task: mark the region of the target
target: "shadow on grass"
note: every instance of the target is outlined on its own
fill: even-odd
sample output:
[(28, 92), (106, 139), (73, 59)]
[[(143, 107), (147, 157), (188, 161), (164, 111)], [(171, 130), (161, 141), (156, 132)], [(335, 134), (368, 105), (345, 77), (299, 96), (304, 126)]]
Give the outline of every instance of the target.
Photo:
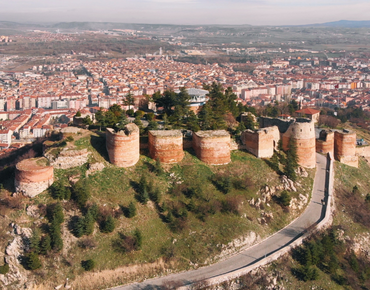
[(109, 158), (108, 153), (106, 149), (106, 143), (105, 134), (103, 133), (97, 133), (100, 135), (98, 136), (91, 135), (91, 139), (90, 141), (92, 146), (105, 160), (109, 162)]

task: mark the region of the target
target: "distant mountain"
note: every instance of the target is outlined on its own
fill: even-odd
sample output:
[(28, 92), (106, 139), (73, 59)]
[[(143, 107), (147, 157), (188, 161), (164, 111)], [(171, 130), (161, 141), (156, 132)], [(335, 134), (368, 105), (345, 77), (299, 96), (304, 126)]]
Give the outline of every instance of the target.
[(341, 21), (327, 22), (328, 23), (314, 24), (304, 25), (302, 26), (319, 27), (336, 27), (353, 28), (357, 28), (370, 27), (370, 20), (360, 21), (340, 20)]

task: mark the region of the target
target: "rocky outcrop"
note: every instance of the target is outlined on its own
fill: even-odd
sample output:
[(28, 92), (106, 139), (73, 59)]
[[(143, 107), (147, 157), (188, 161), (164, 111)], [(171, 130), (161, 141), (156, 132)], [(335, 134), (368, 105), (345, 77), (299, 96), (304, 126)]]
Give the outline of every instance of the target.
[(11, 285), (16, 287), (14, 289), (21, 288), (28, 289), (27, 284), (27, 277), (25, 271), (20, 263), (20, 259), (24, 252), (24, 251), (28, 249), (28, 243), (29, 239), (32, 235), (32, 230), (29, 228), (23, 228), (15, 224), (11, 224), (13, 240), (9, 243), (5, 250), (5, 261), (9, 266), (9, 272), (4, 275), (0, 275), (0, 281), (8, 290)]
[(93, 164), (89, 164), (88, 170), (86, 172), (86, 177), (88, 177), (88, 176), (97, 172), (98, 172), (102, 171), (105, 167), (106, 166), (102, 163), (91, 163)]

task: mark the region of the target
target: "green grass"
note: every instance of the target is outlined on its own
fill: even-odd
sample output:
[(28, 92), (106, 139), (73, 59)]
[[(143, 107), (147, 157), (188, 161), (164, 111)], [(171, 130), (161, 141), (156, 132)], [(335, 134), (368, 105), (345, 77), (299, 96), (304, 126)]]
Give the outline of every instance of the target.
[[(89, 176), (86, 180), (86, 185), (91, 192), (90, 203), (96, 203), (101, 207), (116, 211), (121, 207), (127, 207), (132, 200), (136, 203), (137, 215), (130, 219), (122, 215), (117, 218), (115, 232), (103, 235), (98, 228), (91, 237), (98, 246), (94, 249), (81, 249), (78, 245), (78, 239), (66, 232), (68, 250), (63, 255), (57, 254), (56, 262), (53, 255), (43, 261), (47, 279), (53, 281), (67, 276), (73, 279), (82, 274), (83, 270), (80, 264), (82, 260), (92, 259), (96, 260), (96, 269), (101, 271), (134, 264), (153, 262), (162, 257), (168, 258), (173, 255), (166, 267), (178, 270), (190, 269), (192, 264), (204, 265), (212, 261), (212, 258), (220, 254), (222, 247), (237, 238), (247, 235), (252, 231), (263, 238), (280, 229), (297, 216), (300, 212), (289, 213), (270, 200), (270, 207), (265, 206), (264, 211), (273, 213), (274, 219), (268, 225), (260, 225), (257, 220), (261, 215), (261, 210), (249, 205), (248, 201), (252, 198), (258, 198), (256, 192), (264, 185), (274, 186), (280, 183), (279, 176), (263, 161), (244, 151), (232, 151), (230, 164), (218, 166), (209, 166), (200, 161), (191, 150), (185, 152), (185, 157), (180, 163), (172, 165), (163, 165), (164, 173), (158, 176), (154, 171), (156, 161), (142, 154), (138, 163), (131, 168), (119, 168), (105, 162), (105, 137), (93, 133), (89, 136), (83, 136), (73, 142), (78, 149), (87, 148), (92, 152), (93, 161), (103, 162), (106, 166), (104, 170)], [(135, 188), (143, 174), (161, 193), (161, 203), (165, 202), (169, 206), (184, 208), (192, 199), (196, 206), (205, 206), (209, 204), (221, 204), (232, 197), (238, 200), (239, 214), (226, 213), (218, 209), (204, 216), (194, 212), (188, 212), (187, 223), (182, 231), (174, 231), (161, 218), (169, 212), (160, 213), (152, 201), (144, 205), (137, 202)], [(129, 235), (137, 228), (143, 233), (143, 245), (141, 250), (126, 254), (115, 250), (114, 244), (120, 232)], [(232, 188), (227, 194), (221, 192), (213, 181), (215, 175), (228, 176), (235, 180), (245, 181), (245, 189)], [(55, 178), (61, 180), (65, 185), (69, 184), (69, 177), (84, 177), (87, 169), (87, 163), (83, 166), (65, 170), (55, 170)], [(310, 178), (306, 179), (298, 178), (301, 185), (298, 193), (292, 193), (292, 197), (311, 191), (314, 171), (309, 171)], [(31, 201), (35, 204), (54, 202), (46, 191)], [(201, 193), (191, 198), (183, 193), (191, 187), (201, 189)], [(68, 215), (79, 215), (83, 214), (76, 208), (65, 214), (68, 222)], [(171, 190), (174, 185), (177, 190)]]

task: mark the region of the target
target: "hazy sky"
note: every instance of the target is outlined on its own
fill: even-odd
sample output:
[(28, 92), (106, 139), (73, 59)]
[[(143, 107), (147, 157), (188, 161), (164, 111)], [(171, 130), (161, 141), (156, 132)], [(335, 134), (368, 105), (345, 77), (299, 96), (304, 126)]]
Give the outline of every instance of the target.
[(370, 20), (370, 0), (231, 0), (227, 1), (223, 0), (0, 0), (0, 20), (13, 21), (35, 21), (39, 22), (76, 21), (94, 21), (134, 23), (205, 24), (241, 24), (264, 25), (287, 25), (320, 23), (341, 20)]

